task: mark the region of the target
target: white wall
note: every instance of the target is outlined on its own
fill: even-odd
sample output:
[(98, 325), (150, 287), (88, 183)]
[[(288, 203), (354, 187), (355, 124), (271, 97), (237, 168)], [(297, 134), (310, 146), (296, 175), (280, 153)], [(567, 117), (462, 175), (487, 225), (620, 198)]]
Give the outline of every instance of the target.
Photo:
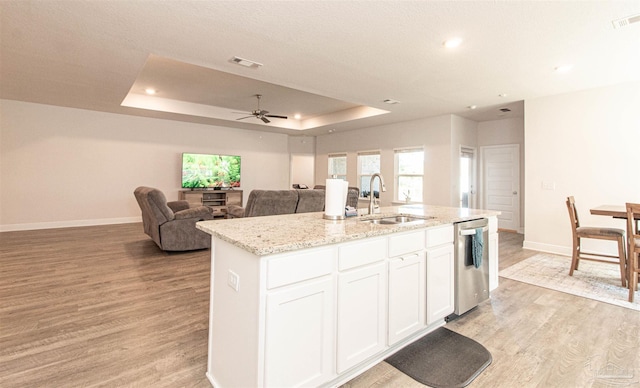
[[(316, 184), (323, 184), (328, 175), (327, 167), (328, 163), (328, 154), (335, 153), (347, 153), (347, 179), (351, 186), (357, 186), (357, 152), (379, 150), (381, 154), (381, 173), (385, 180), (386, 192), (380, 194), (382, 206), (389, 206), (394, 199), (393, 195), (395, 187), (394, 178), (394, 149), (419, 146), (425, 146), (425, 171), (424, 202), (428, 204), (450, 206), (451, 170), (451, 115), (445, 115), (436, 117), (393, 124), (341, 133), (333, 133), (316, 137)], [(411, 198), (417, 202), (421, 199)]]
[(292, 184), (304, 184), (313, 189), (315, 182), (315, 137), (307, 136), (289, 136), (290, 168), (290, 176), (289, 187), (292, 187)]
[(160, 188), (170, 200), (177, 200), (180, 187), (181, 152), (222, 153), (242, 156), (242, 188), (245, 192), (245, 201), (251, 189), (285, 189), (289, 187), (289, 165), (288, 136), (284, 135), (204, 125), (67, 108), (5, 100), (0, 100), (0, 231), (136, 221), (140, 219), (140, 211), (133, 195), (135, 187), (145, 185)]
[[(602, 204), (612, 204), (623, 205), (627, 202), (640, 202), (640, 174), (638, 168), (638, 153), (640, 142), (640, 82), (636, 82), (525, 101), (525, 198), (525, 247), (535, 249), (568, 254), (571, 249), (571, 231), (565, 201), (567, 196), (575, 196), (581, 224), (625, 228), (624, 222), (606, 217), (590, 215), (589, 209)], [(588, 241), (584, 247), (598, 251), (615, 252), (615, 246), (606, 242), (592, 244)], [(542, 190), (542, 181), (555, 182), (555, 190)]]

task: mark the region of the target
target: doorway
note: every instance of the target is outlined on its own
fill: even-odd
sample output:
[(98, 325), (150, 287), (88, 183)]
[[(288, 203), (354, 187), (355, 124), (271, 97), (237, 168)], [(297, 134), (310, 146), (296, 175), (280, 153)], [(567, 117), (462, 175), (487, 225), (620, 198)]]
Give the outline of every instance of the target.
[(289, 188), (291, 188), (293, 184), (303, 184), (310, 188), (313, 188), (315, 180), (315, 155), (311, 154), (290, 154), (290, 177)]
[(459, 180), (460, 178), (459, 186), (460, 190), (459, 197), (459, 207), (464, 208), (476, 208), (476, 191), (475, 187), (476, 183), (476, 158), (475, 156), (476, 152), (475, 148), (460, 146), (460, 171)]

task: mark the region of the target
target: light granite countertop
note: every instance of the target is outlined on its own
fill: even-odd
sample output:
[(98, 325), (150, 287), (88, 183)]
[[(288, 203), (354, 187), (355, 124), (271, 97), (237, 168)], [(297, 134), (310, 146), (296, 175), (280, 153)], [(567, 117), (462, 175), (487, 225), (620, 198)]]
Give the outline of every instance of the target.
[[(426, 228), (474, 219), (498, 215), (500, 213), (495, 211), (422, 205), (407, 205), (381, 208), (380, 214), (352, 217), (339, 221), (324, 220), (322, 212), (217, 220), (197, 222), (198, 229), (231, 243), (257, 256), (261, 256), (332, 244), (412, 230)], [(426, 218), (422, 221), (400, 224), (374, 224), (363, 220), (393, 216), (400, 214)]]

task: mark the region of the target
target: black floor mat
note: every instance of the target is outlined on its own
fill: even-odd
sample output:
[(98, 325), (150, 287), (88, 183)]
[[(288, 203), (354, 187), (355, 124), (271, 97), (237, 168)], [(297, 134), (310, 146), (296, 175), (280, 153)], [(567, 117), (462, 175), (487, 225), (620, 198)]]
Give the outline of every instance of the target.
[(406, 347), (384, 361), (423, 384), (436, 388), (453, 387), (464, 387), (471, 383), (492, 361), (492, 357), (488, 350), (475, 341), (445, 328), (441, 327)]

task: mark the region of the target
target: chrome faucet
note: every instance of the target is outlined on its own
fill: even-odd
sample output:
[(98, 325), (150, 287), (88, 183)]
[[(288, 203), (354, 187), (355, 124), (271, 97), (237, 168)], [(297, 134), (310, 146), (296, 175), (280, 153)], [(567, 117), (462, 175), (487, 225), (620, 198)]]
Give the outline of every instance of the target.
[(369, 214), (374, 214), (374, 189), (373, 191), (374, 186), (373, 183), (376, 177), (378, 177), (380, 181), (380, 189), (381, 193), (386, 191), (384, 180), (381, 174), (377, 173), (376, 173), (371, 176), (370, 185), (370, 193), (369, 210)]

